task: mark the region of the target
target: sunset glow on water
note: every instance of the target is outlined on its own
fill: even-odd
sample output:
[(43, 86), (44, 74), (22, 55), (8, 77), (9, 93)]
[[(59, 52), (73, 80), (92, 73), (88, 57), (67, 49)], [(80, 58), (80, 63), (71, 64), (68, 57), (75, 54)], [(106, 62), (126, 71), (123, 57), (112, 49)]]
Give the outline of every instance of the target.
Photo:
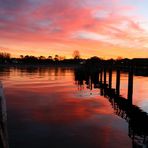
[(148, 74), (148, 0), (0, 0), (0, 148), (102, 148), (148, 148), (148, 142)]
[[(115, 114), (111, 104), (106, 98), (100, 95), (100, 90), (96, 89), (90, 90), (86, 88), (86, 85), (80, 87), (75, 80), (74, 69), (70, 68), (11, 68), (0, 72), (0, 78), (3, 83), (6, 97), (8, 114), (8, 131), (10, 148), (27, 148), (54, 147), (60, 147), (58, 146), (67, 147), (91, 147), (95, 148), (100, 147), (119, 147), (128, 148), (132, 147), (132, 140), (128, 136), (128, 123), (120, 117)], [(134, 103), (146, 111), (148, 111), (148, 109), (144, 107), (148, 105), (142, 103), (148, 101), (147, 94), (147, 77), (136, 77), (134, 79), (136, 84), (139, 80), (146, 83), (141, 83), (140, 89), (136, 86), (135, 88)], [(122, 81), (121, 88), (123, 88), (121, 94), (124, 94), (124, 83), (126, 83), (126, 74), (122, 74)]]

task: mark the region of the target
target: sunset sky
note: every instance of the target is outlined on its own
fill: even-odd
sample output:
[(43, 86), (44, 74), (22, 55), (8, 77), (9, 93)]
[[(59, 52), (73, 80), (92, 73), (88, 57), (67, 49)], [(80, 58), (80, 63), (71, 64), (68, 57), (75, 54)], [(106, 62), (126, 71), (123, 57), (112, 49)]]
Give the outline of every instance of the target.
[(54, 56), (56, 54), (70, 58), (74, 50), (79, 50), (82, 58), (87, 58), (95, 55), (104, 58), (117, 58), (118, 56), (130, 58), (139, 57), (148, 57), (148, 0), (0, 0), (0, 51), (10, 52), (14, 56), (16, 56), (29, 54), (37, 56), (42, 55), (46, 57), (50, 55)]

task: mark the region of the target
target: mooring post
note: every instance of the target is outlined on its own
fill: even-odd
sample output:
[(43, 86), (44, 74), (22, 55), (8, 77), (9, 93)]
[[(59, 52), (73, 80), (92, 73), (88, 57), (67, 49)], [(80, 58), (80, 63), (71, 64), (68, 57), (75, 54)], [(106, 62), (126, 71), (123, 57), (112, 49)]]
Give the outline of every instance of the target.
[(109, 72), (109, 89), (113, 88), (112, 87), (112, 69), (110, 67)]
[(133, 90), (133, 67), (131, 67), (128, 73), (128, 96), (127, 96), (130, 103), (131, 104), (132, 104)]
[(116, 75), (116, 93), (119, 97), (120, 93), (120, 71), (118, 67)]

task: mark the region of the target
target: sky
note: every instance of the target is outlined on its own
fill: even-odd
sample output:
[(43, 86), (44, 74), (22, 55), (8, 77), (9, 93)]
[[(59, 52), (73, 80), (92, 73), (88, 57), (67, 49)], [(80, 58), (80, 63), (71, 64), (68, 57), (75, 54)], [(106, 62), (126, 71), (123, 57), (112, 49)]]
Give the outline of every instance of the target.
[(82, 58), (88, 58), (92, 56), (97, 56), (105, 59), (121, 57), (126, 58), (148, 58), (148, 0), (0, 0), (0, 52), (9, 52), (12, 56), (17, 57), (21, 55), (47, 56), (53, 56), (56, 54), (70, 58), (72, 57), (74, 51), (78, 50)]

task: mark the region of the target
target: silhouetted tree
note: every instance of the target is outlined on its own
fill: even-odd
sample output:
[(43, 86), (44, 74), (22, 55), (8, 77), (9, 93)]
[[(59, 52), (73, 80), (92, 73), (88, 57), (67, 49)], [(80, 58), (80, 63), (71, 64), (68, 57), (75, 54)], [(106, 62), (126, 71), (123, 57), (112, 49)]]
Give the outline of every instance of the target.
[(40, 60), (44, 60), (47, 59), (43, 56), (40, 56), (39, 59)]
[(48, 59), (51, 60), (52, 60), (52, 56), (48, 56)]
[(22, 55), (20, 55), (20, 58), (23, 59), (25, 57)]
[(73, 58), (76, 59), (80, 59), (80, 52), (77, 50), (76, 49), (73, 53)]
[(57, 61), (59, 61), (59, 55), (55, 55), (55, 56), (54, 60)]
[(118, 56), (116, 60), (119, 60), (117, 61), (124, 59), (120, 56)]
[(10, 57), (10, 53), (2, 52), (0, 54), (0, 58), (6, 59), (10, 59), (11, 55)]
[(23, 58), (25, 59), (29, 59), (29, 55), (27, 55)]
[(37, 63), (38, 59), (37, 57), (33, 56), (26, 55), (23, 59), (23, 62), (26, 63), (32, 64)]
[(10, 54), (5, 52), (1, 52), (0, 55), (0, 63), (6, 63), (10, 62), (11, 55)]
[(59, 59), (61, 61), (62, 61), (66, 58), (64, 56), (60, 56)]

